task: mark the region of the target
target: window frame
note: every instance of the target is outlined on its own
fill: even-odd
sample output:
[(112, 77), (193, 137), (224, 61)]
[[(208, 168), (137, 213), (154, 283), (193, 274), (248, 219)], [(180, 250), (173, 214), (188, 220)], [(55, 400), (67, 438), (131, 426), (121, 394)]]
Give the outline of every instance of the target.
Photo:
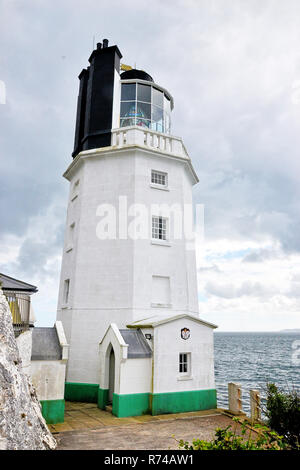
[[(191, 352), (179, 352), (178, 363), (178, 371), (179, 377), (191, 377)], [(187, 369), (185, 370), (180, 370), (182, 369)], [(186, 366), (186, 368), (184, 367), (181, 366)], [(185, 356), (187, 357), (182, 357)]]
[[(152, 215), (151, 232), (151, 239), (152, 241), (161, 242), (168, 242), (169, 240), (169, 228), (168, 219), (169, 218), (158, 215)], [(160, 235), (159, 231), (165, 232), (165, 238), (159, 236), (157, 237), (154, 236), (155, 230), (158, 230), (158, 235)], [(154, 227), (154, 219), (158, 219), (158, 227)], [(162, 221), (162, 223), (165, 223), (165, 227), (159, 227), (160, 221)]]
[[(150, 185), (156, 188), (163, 189), (168, 189), (168, 174), (169, 173), (158, 170), (151, 169), (151, 180)], [(165, 178), (165, 182), (164, 184), (153, 181), (154, 178), (152, 177), (156, 174), (158, 177), (161, 176)]]
[(67, 305), (69, 301), (70, 287), (70, 280), (69, 278), (64, 280), (63, 297), (63, 305)]

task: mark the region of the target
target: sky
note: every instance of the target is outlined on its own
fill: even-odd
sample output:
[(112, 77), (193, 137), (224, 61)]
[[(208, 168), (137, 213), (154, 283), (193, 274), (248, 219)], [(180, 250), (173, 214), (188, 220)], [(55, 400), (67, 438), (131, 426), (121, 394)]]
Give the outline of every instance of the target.
[(39, 326), (52, 326), (55, 320), (68, 191), (68, 182), (61, 176), (70, 163), (73, 146), (79, 72), (86, 66), (94, 44), (108, 37), (110, 45), (117, 44), (123, 55), (122, 62), (147, 71), (157, 83), (170, 91), (175, 103), (172, 120), (172, 134), (182, 136), (200, 181), (194, 189), (194, 203), (204, 205), (205, 241), (198, 267), (199, 310), (201, 318), (219, 325), (219, 331), (273, 331), (300, 327), (300, 48), (300, 2), (296, 0), (151, 0), (104, 1), (97, 0), (0, 0), (0, 272), (36, 285), (40, 290), (32, 299)]

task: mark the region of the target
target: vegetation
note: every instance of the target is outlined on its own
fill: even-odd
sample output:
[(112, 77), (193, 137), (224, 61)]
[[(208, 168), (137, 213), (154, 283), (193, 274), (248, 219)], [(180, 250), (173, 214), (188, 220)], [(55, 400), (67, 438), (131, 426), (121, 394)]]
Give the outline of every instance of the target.
[[(187, 450), (279, 450), (286, 449), (287, 446), (282, 436), (278, 435), (275, 431), (271, 431), (268, 427), (258, 424), (254, 425), (255, 431), (248, 427), (249, 423), (245, 421), (241, 422), (238, 418), (232, 418), (235, 423), (234, 428), (230, 425), (223, 429), (218, 427), (215, 432), (215, 439), (209, 441), (194, 439), (191, 443), (180, 440), (179, 443), (179, 448)], [(237, 432), (239, 425), (240, 431), (240, 436)], [(254, 438), (252, 437), (254, 433)]]
[(300, 450), (300, 395), (294, 390), (287, 392), (280, 391), (275, 384), (269, 383), (267, 386), (267, 395), (265, 415), (266, 415), (268, 420), (267, 422), (269, 427), (284, 437), (284, 439), (292, 449)]
[(284, 392), (278, 388), (274, 383), (268, 383), (267, 388), (266, 406), (263, 412), (267, 418), (266, 425), (260, 424), (252, 424), (246, 420), (242, 421), (238, 418), (233, 418), (234, 425), (230, 425), (225, 428), (217, 428), (215, 431), (215, 438), (210, 441), (195, 439), (191, 443), (181, 440), (179, 442), (179, 448), (189, 450), (292, 450), (300, 450), (300, 395), (295, 389), (290, 392)]

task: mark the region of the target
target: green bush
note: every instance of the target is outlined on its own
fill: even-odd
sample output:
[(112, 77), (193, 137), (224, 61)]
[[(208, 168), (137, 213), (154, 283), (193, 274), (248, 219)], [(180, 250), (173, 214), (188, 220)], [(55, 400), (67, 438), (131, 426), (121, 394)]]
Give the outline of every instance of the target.
[(269, 427), (284, 437), (288, 444), (294, 449), (300, 449), (300, 395), (294, 390), (287, 393), (279, 390), (275, 384), (269, 383), (267, 386), (267, 396), (265, 413), (267, 417)]
[[(238, 418), (232, 418), (235, 423), (234, 428), (230, 425), (223, 429), (217, 428), (215, 432), (215, 439), (210, 441), (195, 439), (191, 443), (180, 440), (179, 443), (179, 448), (187, 450), (279, 450), (286, 449), (287, 446), (282, 437), (275, 432), (264, 426), (257, 424), (253, 427), (256, 429), (254, 440), (252, 437), (253, 431), (248, 428), (248, 423), (244, 421), (242, 424)], [(241, 424), (240, 431), (241, 435), (237, 435), (237, 428), (238, 424)]]

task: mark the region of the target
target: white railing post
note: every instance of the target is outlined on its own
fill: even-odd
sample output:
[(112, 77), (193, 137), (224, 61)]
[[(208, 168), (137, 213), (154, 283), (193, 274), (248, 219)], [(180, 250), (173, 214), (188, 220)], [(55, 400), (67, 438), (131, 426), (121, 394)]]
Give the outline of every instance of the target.
[(188, 158), (188, 155), (181, 139), (167, 135), (163, 135), (159, 133), (143, 127), (134, 126), (136, 127), (121, 128), (114, 130), (112, 133), (111, 145), (119, 148), (125, 145), (139, 145), (161, 150), (175, 155)]
[(240, 384), (234, 383), (228, 383), (228, 393), (229, 411), (233, 413), (234, 414), (239, 414), (243, 413), (242, 406), (242, 389)]
[(260, 397), (260, 393), (258, 390), (252, 389), (254, 390), (250, 390), (250, 400), (251, 420), (253, 421), (257, 421), (261, 419), (261, 415), (260, 402), (261, 404)]

